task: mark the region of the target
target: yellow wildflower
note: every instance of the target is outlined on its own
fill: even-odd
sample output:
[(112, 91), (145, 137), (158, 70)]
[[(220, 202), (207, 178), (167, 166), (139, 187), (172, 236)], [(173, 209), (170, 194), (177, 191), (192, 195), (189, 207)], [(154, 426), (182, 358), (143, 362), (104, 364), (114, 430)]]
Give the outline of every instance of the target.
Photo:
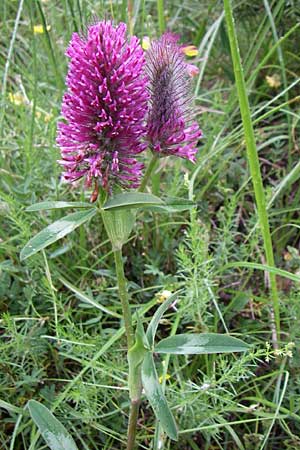
[(198, 50), (196, 46), (192, 45), (188, 45), (183, 47), (182, 46), (182, 51), (186, 56), (193, 57), (198, 55)]
[(279, 74), (275, 74), (270, 76), (267, 75), (265, 78), (267, 83), (271, 88), (275, 88), (276, 89), (280, 87), (281, 85), (281, 81), (280, 76)]
[(142, 40), (142, 44), (141, 45), (144, 50), (148, 50), (149, 49), (151, 44), (150, 39), (148, 36), (144, 36)]
[[(35, 35), (36, 34), (43, 34), (44, 32), (44, 26), (42, 25), (34, 25), (33, 30)], [(49, 24), (47, 27), (46, 25), (46, 30), (49, 31), (51, 30), (51, 26)]]
[(169, 290), (164, 290), (162, 291), (157, 294), (156, 293), (157, 301), (158, 303), (162, 303), (169, 298), (172, 294)]
[(161, 385), (164, 380), (168, 380), (172, 377), (167, 373), (164, 377), (163, 375), (159, 377), (159, 382)]
[(28, 104), (28, 102), (24, 95), (22, 93), (18, 92), (14, 93), (9, 93), (8, 96), (10, 102), (17, 106), (24, 105)]
[(46, 113), (44, 117), (44, 121), (45, 123), (49, 123), (52, 119), (53, 118), (53, 114), (51, 113)]
[(290, 261), (292, 260), (292, 256), (290, 252), (286, 251), (283, 256), (284, 256), (284, 260), (286, 261)]

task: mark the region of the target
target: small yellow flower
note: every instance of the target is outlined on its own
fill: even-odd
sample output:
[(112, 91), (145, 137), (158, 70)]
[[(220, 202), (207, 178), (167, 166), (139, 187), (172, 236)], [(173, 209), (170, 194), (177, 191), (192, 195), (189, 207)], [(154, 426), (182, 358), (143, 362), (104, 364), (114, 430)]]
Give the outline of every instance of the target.
[(267, 83), (271, 88), (275, 88), (276, 89), (280, 87), (281, 85), (281, 81), (280, 76), (279, 74), (275, 74), (270, 76), (267, 75), (265, 78)]
[(35, 117), (39, 120), (41, 117), (41, 112), (40, 111), (36, 111), (35, 113)]
[(159, 378), (159, 382), (161, 385), (163, 381), (166, 380), (166, 381), (170, 379), (171, 377), (168, 373), (164, 376), (160, 376)]
[(13, 104), (17, 106), (24, 105), (28, 104), (28, 102), (22, 93), (18, 92), (14, 93), (9, 93), (8, 95), (9, 101)]
[(198, 55), (198, 50), (196, 46), (193, 45), (190, 45), (182, 47), (182, 51), (185, 55), (190, 57), (194, 57)]
[(148, 36), (144, 36), (142, 40), (142, 44), (141, 44), (143, 49), (146, 50), (148, 50), (149, 49), (151, 44), (150, 39)]
[(291, 252), (290, 254), (287, 250), (285, 253), (284, 251), (284, 260), (287, 261), (291, 261), (292, 259), (292, 257)]
[[(44, 26), (42, 25), (35, 25), (33, 28), (34, 34), (43, 34), (44, 32)], [(51, 26), (49, 24), (47, 27), (46, 25), (46, 30), (49, 31), (51, 30)]]
[(172, 294), (169, 290), (164, 290), (162, 291), (157, 294), (156, 293), (157, 301), (158, 303), (162, 303), (169, 298)]
[(44, 117), (44, 121), (45, 123), (49, 123), (52, 119), (54, 117), (52, 113), (46, 113)]

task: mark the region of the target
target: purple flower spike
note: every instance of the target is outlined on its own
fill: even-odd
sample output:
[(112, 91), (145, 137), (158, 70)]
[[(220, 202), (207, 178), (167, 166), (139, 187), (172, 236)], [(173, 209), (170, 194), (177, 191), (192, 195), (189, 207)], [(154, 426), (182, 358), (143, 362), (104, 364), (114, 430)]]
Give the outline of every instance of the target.
[(146, 87), (147, 79), (144, 73), (144, 53), (136, 37), (127, 38), (125, 24), (121, 23), (115, 28), (110, 21), (103, 21), (89, 27), (86, 38), (74, 33), (66, 53), (70, 60), (66, 83), (68, 88), (63, 99), (62, 114), (68, 123), (59, 122), (57, 142), (61, 149), (61, 157), (60, 164), (65, 168), (64, 177), (69, 183), (84, 177), (87, 188), (94, 183), (95, 189), (91, 201), (96, 201), (99, 186), (111, 191), (115, 184), (129, 189), (138, 187), (143, 165), (136, 160), (135, 156), (146, 149), (141, 140), (145, 132), (144, 122), (149, 97)]
[(196, 146), (198, 141), (202, 134), (197, 123), (193, 118), (189, 66), (186, 62), (181, 47), (178, 43), (179, 36), (166, 32), (159, 40), (153, 41), (150, 48), (146, 53), (146, 72), (150, 81), (149, 87), (150, 99), (150, 109), (147, 120), (147, 137), (151, 150), (158, 153), (162, 156), (174, 155), (195, 162), (195, 156), (197, 152)]

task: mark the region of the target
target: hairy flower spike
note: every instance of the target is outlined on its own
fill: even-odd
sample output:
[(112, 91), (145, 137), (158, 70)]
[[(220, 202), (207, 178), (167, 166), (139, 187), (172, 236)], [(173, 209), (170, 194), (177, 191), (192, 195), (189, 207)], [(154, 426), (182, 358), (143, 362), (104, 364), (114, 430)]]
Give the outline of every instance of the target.
[(103, 21), (89, 27), (86, 38), (74, 33), (66, 53), (70, 60), (66, 83), (68, 88), (63, 99), (62, 114), (68, 123), (59, 122), (57, 142), (61, 149), (61, 165), (65, 168), (64, 177), (67, 181), (72, 182), (84, 177), (86, 186), (96, 185), (92, 198), (93, 202), (97, 197), (98, 185), (110, 191), (115, 184), (128, 188), (138, 187), (143, 165), (134, 158), (146, 148), (141, 139), (145, 132), (144, 119), (147, 111), (148, 95), (146, 87), (147, 79), (144, 73), (144, 53), (136, 37), (127, 38), (125, 24), (121, 23), (115, 28), (110, 21)]
[(193, 118), (190, 79), (190, 66), (185, 60), (184, 54), (181, 47), (178, 43), (179, 36), (169, 33), (165, 33), (160, 39), (152, 42), (150, 48), (146, 53), (146, 72), (150, 81), (149, 87), (150, 99), (150, 109), (147, 120), (147, 137), (151, 150), (158, 153), (162, 156), (173, 155), (188, 159), (194, 163), (197, 150), (196, 146), (198, 141), (202, 134), (197, 123)]

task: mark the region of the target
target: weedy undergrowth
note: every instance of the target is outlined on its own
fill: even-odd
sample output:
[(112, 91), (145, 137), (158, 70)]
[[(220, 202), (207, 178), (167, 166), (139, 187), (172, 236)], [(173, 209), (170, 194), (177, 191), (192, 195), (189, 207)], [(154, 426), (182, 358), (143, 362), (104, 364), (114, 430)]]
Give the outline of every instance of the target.
[[(299, 172), (297, 135), (299, 131), (298, 96), (298, 51), (297, 4), (283, 2), (232, 3), (264, 188), (275, 257), (277, 287), (280, 298), (281, 337), (276, 352), (272, 351), (272, 311), (268, 289), (269, 282), (249, 171), (245, 159), (245, 148), (227, 30), (221, 3), (189, 0), (180, 4), (159, 2), (160, 27), (182, 35), (182, 42), (196, 44), (198, 53), (194, 58), (184, 55), (200, 72), (194, 76), (195, 110), (204, 132), (195, 166), (177, 158), (156, 159), (145, 190), (165, 200), (161, 193), (168, 193), (173, 203), (164, 206), (165, 211), (137, 209), (135, 228), (122, 250), (134, 327), (138, 318), (146, 330), (155, 312), (172, 292), (181, 291), (160, 320), (156, 335), (156, 343), (174, 334), (226, 333), (226, 328), (237, 336), (244, 336), (259, 349), (237, 356), (155, 354), (154, 359), (159, 383), (179, 429), (179, 443), (168, 439), (143, 393), (138, 424), (137, 442), (140, 448), (180, 448), (295, 449), (299, 447), (298, 385), (299, 365), (297, 347), (299, 310), (298, 306)], [(57, 162), (59, 155), (55, 140), (66, 68), (65, 47), (73, 32), (83, 30), (103, 17), (114, 17), (114, 24), (127, 21), (126, 3), (88, 2), (73, 0), (65, 2), (4, 2), (0, 4), (2, 33), (0, 45), (2, 98), (0, 107), (1, 139), (0, 267), (1, 347), (0, 405), (1, 411), (0, 441), (5, 450), (42, 448), (46, 443), (36, 430), (28, 408), (36, 421), (41, 416), (54, 420), (41, 405), (47, 407), (64, 426), (78, 448), (118, 449), (126, 439), (129, 407), (127, 376), (126, 344), (112, 251), (98, 209), (92, 219), (20, 264), (19, 249), (40, 230), (65, 216), (65, 208), (26, 213), (23, 208), (41, 201), (87, 203), (92, 192), (81, 185), (71, 186), (63, 182)], [(155, 3), (135, 1), (128, 21), (134, 34), (151, 44), (158, 36), (158, 14)], [(58, 425), (61, 436), (71, 442), (65, 431)], [(148, 161), (148, 156), (142, 153), (141, 162)], [(84, 210), (70, 208), (70, 213)]]
[[(129, 300), (122, 250), (130, 235), (135, 224), (136, 209), (146, 208), (163, 213), (178, 209), (182, 211), (190, 208), (179, 200), (173, 199), (163, 201), (159, 197), (143, 192), (159, 157), (176, 156), (195, 162), (196, 144), (202, 133), (193, 117), (190, 95), (190, 65), (186, 62), (177, 36), (167, 32), (159, 39), (153, 41), (145, 57), (136, 37), (126, 38), (126, 24), (122, 23), (116, 27), (109, 21), (102, 21), (89, 27), (86, 38), (75, 33), (67, 50), (70, 61), (67, 79), (67, 90), (63, 97), (62, 112), (65, 122), (59, 122), (57, 142), (61, 149), (61, 164), (65, 171), (63, 175), (68, 182), (75, 182), (84, 177), (86, 188), (92, 188), (91, 203), (98, 201), (98, 208), (83, 202), (44, 202), (35, 204), (26, 209), (32, 212), (51, 209), (78, 208), (77, 212), (65, 216), (47, 227), (30, 240), (21, 252), (21, 259), (25, 260), (68, 234), (81, 225), (100, 213), (106, 232), (111, 243), (127, 344), (128, 380), (130, 407), (126, 449), (131, 450), (135, 445), (140, 403), (143, 389), (164, 432), (173, 440), (178, 440), (178, 432), (175, 420), (162, 391), (154, 361), (154, 353), (171, 354), (208, 354), (245, 351), (249, 346), (237, 338), (215, 333), (176, 334), (163, 339), (155, 345), (156, 330), (163, 315), (177, 298), (178, 293), (171, 294), (158, 309), (149, 324), (146, 333), (140, 319), (140, 313), (137, 309), (134, 322)], [(75, 448), (76, 444), (63, 427), (46, 408), (32, 399), (28, 404), (30, 414), (48, 445)], [(147, 143), (153, 155), (143, 181), (140, 183), (142, 164), (135, 157), (146, 148), (142, 138)], [(126, 192), (127, 188), (135, 189), (140, 184), (139, 192)], [(47, 269), (47, 278), (50, 288), (52, 284), (50, 273)], [(56, 309), (56, 299), (53, 291), (54, 304)], [(201, 314), (205, 311), (203, 303)]]

